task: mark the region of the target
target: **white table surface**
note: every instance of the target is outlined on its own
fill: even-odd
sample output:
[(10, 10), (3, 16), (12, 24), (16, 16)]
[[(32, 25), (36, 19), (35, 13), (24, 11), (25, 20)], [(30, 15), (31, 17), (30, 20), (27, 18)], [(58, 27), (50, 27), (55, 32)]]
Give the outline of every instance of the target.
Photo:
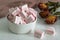
[[(0, 40), (39, 40), (41, 39), (34, 38), (32, 35), (28, 34), (15, 34), (9, 31), (8, 28), (8, 24), (6, 18), (2, 18), (1, 20), (0, 18)], [(38, 19), (37, 23), (36, 28), (42, 30), (40, 31), (44, 31), (46, 28), (50, 27), (54, 27), (56, 30), (56, 35), (55, 36), (51, 36), (45, 35), (43, 39), (41, 40), (60, 40), (60, 18), (55, 24), (51, 25), (48, 25), (44, 23), (44, 19), (43, 21), (40, 17), (40, 19)]]

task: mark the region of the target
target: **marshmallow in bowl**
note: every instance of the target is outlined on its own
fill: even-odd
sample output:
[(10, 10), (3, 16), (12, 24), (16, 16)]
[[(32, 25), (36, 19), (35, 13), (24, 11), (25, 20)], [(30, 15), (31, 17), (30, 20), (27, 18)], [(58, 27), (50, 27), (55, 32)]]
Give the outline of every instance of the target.
[(27, 11), (29, 9), (27, 4), (26, 4), (21, 7), (23, 11)]
[(21, 17), (16, 16), (15, 21), (14, 23), (19, 24), (21, 21)]
[(50, 35), (55, 36), (56, 34), (55, 28), (51, 27), (47, 28), (45, 32)]
[(17, 6), (16, 8), (12, 13), (12, 15), (16, 16), (16, 15), (20, 13), (21, 11)]
[(36, 10), (35, 10), (31, 8), (29, 8), (29, 10), (34, 17), (36, 17), (37, 13)]
[(22, 10), (23, 15), (26, 17), (29, 15), (24, 11)]
[(15, 9), (14, 8), (10, 8), (9, 11), (9, 13), (12, 13)]
[(20, 8), (22, 8), (22, 12), (25, 17), (27, 17), (29, 15), (26, 13), (29, 9), (27, 4), (24, 5)]
[(33, 15), (29, 15), (30, 19), (32, 19), (34, 22), (35, 19)]
[[(35, 21), (37, 16), (36, 17), (37, 12), (37, 10), (36, 12), (33, 8), (29, 8), (27, 4), (24, 5), (19, 7), (15, 7), (15, 10), (14, 11), (12, 9), (14, 8), (10, 9), (13, 11), (8, 11), (12, 14), (10, 15), (12, 15), (17, 18), (13, 19), (15, 20), (14, 23), (17, 24), (27, 24), (31, 22), (34, 22)], [(13, 13), (11, 13), (11, 12), (12, 12)], [(9, 17), (8, 18), (9, 20)], [(13, 18), (13, 17), (12, 16), (12, 18)], [(22, 18), (19, 18), (20, 17)], [(12, 20), (12, 19), (11, 18), (11, 20)], [(19, 21), (19, 22), (18, 23), (18, 21)]]
[(21, 24), (28, 24), (23, 20), (21, 20)]
[(29, 15), (28, 20), (28, 22), (33, 22), (35, 19), (33, 15)]

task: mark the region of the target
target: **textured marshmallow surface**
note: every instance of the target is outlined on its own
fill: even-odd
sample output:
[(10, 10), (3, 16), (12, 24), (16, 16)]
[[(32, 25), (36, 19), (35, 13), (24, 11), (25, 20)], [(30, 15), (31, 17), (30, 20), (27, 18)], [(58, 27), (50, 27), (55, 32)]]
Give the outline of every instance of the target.
[[(37, 10), (36, 12), (33, 8), (29, 8), (27, 4), (24, 5), (19, 7), (15, 7), (15, 11), (14, 8), (12, 8), (9, 10), (10, 14), (13, 14), (12, 15), (17, 17), (21, 17), (21, 19), (17, 18), (14, 20), (17, 20), (16, 23), (19, 24), (19, 23), (23, 24), (27, 24), (31, 22), (34, 22), (36, 20), (36, 16)], [(21, 20), (21, 22), (19, 22), (17, 21)], [(12, 12), (13, 13), (11, 13), (11, 12)], [(23, 20), (22, 21), (22, 19), (23, 19)], [(15, 23), (16, 22), (14, 22), (14, 23)], [(18, 20), (18, 19), (19, 19), (19, 20)]]
[(56, 32), (55, 33), (55, 28), (54, 27), (50, 27), (46, 29), (46, 32), (47, 34), (55, 36)]
[(44, 32), (40, 31), (41, 30), (36, 30), (34, 34), (35, 37), (42, 39), (44, 38)]

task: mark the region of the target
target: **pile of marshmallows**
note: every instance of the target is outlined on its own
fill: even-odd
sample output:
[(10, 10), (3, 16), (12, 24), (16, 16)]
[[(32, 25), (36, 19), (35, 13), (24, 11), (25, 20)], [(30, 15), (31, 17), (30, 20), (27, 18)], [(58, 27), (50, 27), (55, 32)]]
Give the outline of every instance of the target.
[(46, 29), (45, 32), (41, 31), (42, 30), (37, 30), (34, 32), (34, 36), (40, 39), (43, 39), (46, 33), (47, 34), (53, 36), (57, 35), (56, 34), (55, 28), (54, 27), (50, 27)]
[(29, 8), (27, 4), (25, 4), (25, 5), (14, 8), (16, 9), (13, 8), (9, 9), (9, 11), (14, 17), (15, 15), (15, 19), (14, 23), (17, 24), (27, 24), (35, 21), (37, 16), (36, 17), (37, 12), (37, 10), (36, 12), (33, 8)]

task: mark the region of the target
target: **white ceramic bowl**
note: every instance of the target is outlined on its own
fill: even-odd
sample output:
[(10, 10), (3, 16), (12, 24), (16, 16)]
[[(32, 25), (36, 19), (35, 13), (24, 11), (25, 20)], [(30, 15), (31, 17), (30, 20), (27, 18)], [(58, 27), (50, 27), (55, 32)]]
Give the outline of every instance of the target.
[[(33, 22), (26, 24), (18, 24), (18, 25), (14, 23), (13, 23), (8, 20), (9, 28), (12, 32), (17, 33), (28, 33), (31, 29), (32, 34), (33, 33), (36, 25), (37, 18), (36, 16), (36, 20)], [(29, 9), (34, 11), (34, 13), (38, 13), (34, 10), (35, 9), (30, 8)], [(36, 15), (37, 15), (38, 14), (36, 14)]]
[(18, 24), (18, 25), (14, 23), (11, 22), (7, 19), (8, 20), (9, 28), (12, 32), (17, 33), (28, 33), (29, 31), (33, 32), (36, 26), (37, 17), (36, 20), (34, 22), (26, 24)]

